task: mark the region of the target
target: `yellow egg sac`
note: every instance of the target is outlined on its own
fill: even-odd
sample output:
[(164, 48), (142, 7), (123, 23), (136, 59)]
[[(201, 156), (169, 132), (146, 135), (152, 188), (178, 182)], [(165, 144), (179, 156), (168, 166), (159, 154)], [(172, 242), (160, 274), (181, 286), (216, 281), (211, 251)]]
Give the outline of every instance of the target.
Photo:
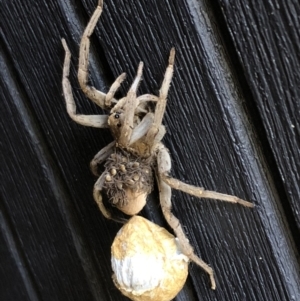
[(121, 228), (116, 237), (111, 247), (112, 256), (111, 260), (112, 264), (114, 282), (118, 289), (126, 296), (132, 300), (137, 301), (169, 301), (173, 299), (182, 288), (186, 280), (188, 273), (188, 264), (189, 260), (178, 248), (176, 238), (165, 229), (155, 224), (140, 216), (134, 216)]

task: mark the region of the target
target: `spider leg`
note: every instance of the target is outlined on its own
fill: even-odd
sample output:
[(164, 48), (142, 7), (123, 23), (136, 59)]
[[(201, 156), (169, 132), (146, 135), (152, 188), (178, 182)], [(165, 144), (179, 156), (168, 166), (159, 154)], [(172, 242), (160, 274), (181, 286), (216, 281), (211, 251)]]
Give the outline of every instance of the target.
[(155, 95), (149, 94), (144, 94), (137, 97), (137, 98), (139, 102), (139, 104), (140, 104), (151, 101), (156, 102), (159, 100), (159, 97)]
[(137, 109), (136, 107), (135, 114), (137, 115), (141, 113), (148, 114), (146, 113), (150, 111), (147, 108), (148, 102), (157, 102), (159, 98), (160, 97), (150, 94), (144, 94), (137, 97), (138, 103), (139, 103)]
[(114, 97), (114, 95), (120, 86), (123, 81), (124, 81), (126, 77), (126, 73), (122, 73), (115, 81), (110, 88), (108, 92), (105, 97), (105, 105), (109, 108)]
[(179, 220), (172, 214), (171, 210), (172, 206), (171, 199), (171, 187), (165, 183), (162, 177), (165, 173), (169, 172), (171, 168), (171, 162), (169, 154), (167, 149), (161, 144), (160, 144), (157, 156), (158, 170), (158, 176), (157, 174), (159, 188), (160, 202), (162, 209), (163, 214), (166, 220), (171, 227), (174, 231), (176, 235), (179, 242), (180, 248), (183, 253), (203, 269), (209, 275), (211, 283), (211, 288), (215, 290), (216, 286), (214, 276), (213, 269), (209, 266), (201, 259), (195, 254), (193, 248), (190, 244), (188, 239), (185, 234), (183, 230)]
[(111, 214), (105, 207), (102, 201), (102, 197), (101, 192), (102, 191), (105, 180), (105, 173), (103, 173), (98, 179), (94, 185), (93, 196), (101, 212), (106, 218), (111, 219)]
[(232, 203), (237, 203), (246, 207), (254, 208), (254, 204), (247, 201), (241, 199), (235, 196), (220, 193), (212, 191), (205, 190), (204, 188), (198, 187), (184, 183), (176, 179), (171, 177), (166, 173), (165, 173), (161, 175), (162, 180), (166, 183), (171, 187), (177, 190), (179, 190), (194, 196), (201, 198), (205, 198), (216, 199)]
[(140, 62), (138, 68), (136, 77), (132, 84), (132, 85), (128, 92), (126, 97), (122, 99), (117, 103), (113, 109), (114, 113), (115, 112), (120, 108), (118, 107), (123, 107), (124, 109), (124, 116), (125, 116), (123, 125), (122, 126), (120, 133), (120, 137), (118, 141), (118, 142), (121, 146), (125, 147), (129, 145), (133, 129), (134, 129), (134, 119), (135, 111), (138, 106), (138, 100), (136, 96), (137, 89), (139, 84), (141, 80), (143, 68), (143, 62)]
[(122, 223), (126, 223), (127, 221), (126, 219), (118, 218), (120, 219), (113, 218), (110, 212), (107, 210), (102, 201), (102, 196), (101, 192), (102, 192), (106, 174), (104, 172), (98, 179), (94, 185), (93, 196), (101, 212), (107, 219), (111, 219), (117, 222)]
[(97, 176), (99, 176), (97, 169), (98, 165), (105, 161), (113, 152), (115, 147), (115, 141), (112, 142), (100, 150), (94, 157), (90, 163), (90, 168), (93, 174)]
[[(103, 9), (103, 0), (99, 0), (96, 8), (91, 18), (88, 23), (81, 40), (79, 52), (78, 80), (81, 88), (85, 95), (99, 106), (104, 109), (110, 107), (111, 102), (114, 99), (108, 99), (111, 97), (106, 98), (106, 94), (102, 92), (87, 84), (88, 80), (89, 51), (90, 49), (90, 37), (92, 34)], [(116, 102), (116, 100), (113, 101)]]
[(74, 121), (80, 124), (85, 126), (89, 126), (99, 128), (108, 128), (108, 115), (86, 115), (76, 114), (76, 105), (73, 97), (71, 85), (69, 79), (69, 75), (71, 55), (65, 40), (62, 38), (62, 43), (65, 50), (65, 59), (63, 69), (63, 77), (62, 82), (63, 88), (63, 92), (66, 103), (66, 108), (69, 115)]
[(157, 101), (155, 112), (154, 120), (153, 124), (151, 128), (147, 134), (147, 138), (149, 142), (149, 144), (153, 144), (153, 141), (157, 140), (156, 136), (159, 132), (161, 125), (166, 106), (168, 92), (172, 78), (173, 74), (175, 55), (175, 48), (172, 48), (170, 52), (169, 60), (169, 64), (166, 70), (163, 82), (160, 91), (159, 95), (159, 99)]

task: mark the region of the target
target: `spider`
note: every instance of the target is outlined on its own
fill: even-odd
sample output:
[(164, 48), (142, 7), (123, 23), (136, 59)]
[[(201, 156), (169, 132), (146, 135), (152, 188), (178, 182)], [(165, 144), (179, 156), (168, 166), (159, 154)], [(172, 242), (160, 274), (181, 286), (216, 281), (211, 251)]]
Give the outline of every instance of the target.
[[(100, 128), (109, 128), (115, 140), (99, 151), (92, 160), (90, 166), (93, 173), (99, 177), (94, 186), (93, 196), (102, 214), (108, 219), (112, 218), (111, 212), (104, 206), (102, 199), (102, 192), (105, 191), (110, 200), (111, 204), (128, 215), (136, 215), (145, 206), (147, 197), (153, 187), (154, 177), (158, 183), (160, 203), (163, 215), (177, 237), (182, 252), (209, 274), (212, 289), (216, 288), (213, 269), (196, 255), (178, 220), (171, 211), (171, 188), (176, 189), (200, 198), (210, 198), (240, 204), (247, 207), (253, 207), (253, 204), (231, 195), (223, 194), (186, 184), (170, 176), (171, 161), (168, 149), (161, 142), (166, 132), (162, 122), (166, 106), (168, 92), (173, 74), (175, 54), (175, 48), (171, 49), (165, 74), (158, 96), (147, 94), (137, 96), (137, 90), (142, 77), (143, 63), (139, 63), (136, 76), (126, 96), (117, 101), (113, 96), (126, 77), (125, 73), (121, 74), (112, 85), (107, 94), (97, 90), (93, 87), (88, 85), (88, 73), (90, 37), (103, 10), (103, 0), (99, 0), (96, 8), (83, 34), (80, 45), (79, 56), (78, 79), (81, 88), (85, 95), (103, 109), (110, 110), (109, 115), (82, 115), (76, 114), (76, 106), (73, 98), (71, 85), (69, 81), (69, 72), (71, 55), (65, 40), (62, 39), (65, 55), (62, 83), (67, 112), (74, 121), (82, 125)], [(97, 166), (105, 161), (105, 171), (99, 176)], [(149, 103), (155, 103), (155, 110), (150, 109)]]

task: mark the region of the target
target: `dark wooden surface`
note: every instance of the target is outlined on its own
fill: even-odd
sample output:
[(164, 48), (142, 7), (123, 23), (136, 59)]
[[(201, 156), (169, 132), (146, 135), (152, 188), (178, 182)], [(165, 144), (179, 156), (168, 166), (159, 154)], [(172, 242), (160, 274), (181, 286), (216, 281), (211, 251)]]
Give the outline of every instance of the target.
[[(179, 217), (197, 254), (215, 269), (218, 290), (210, 290), (207, 275), (192, 263), (187, 284), (175, 300), (291, 301), (300, 300), (299, 258), (299, 164), (300, 56), (299, 26), (300, 4), (296, 1), (213, 1), (180, 0), (172, 1), (119, 1), (106, 0), (104, 12), (92, 38), (91, 79), (96, 88), (106, 91), (116, 76), (124, 71), (129, 75), (119, 94), (126, 94), (140, 59), (145, 62), (144, 79), (140, 88), (141, 93), (157, 93), (166, 67), (169, 49), (176, 46), (176, 66), (164, 121), (168, 132), (164, 140), (171, 153), (173, 164), (173, 175), (181, 180), (221, 192), (235, 194), (257, 204), (254, 210), (216, 201), (200, 200), (179, 192), (173, 191), (174, 214)], [(111, 280), (110, 245), (120, 225), (104, 219), (92, 199), (92, 188), (95, 180), (89, 170), (89, 162), (96, 152), (112, 140), (109, 131), (81, 127), (71, 121), (65, 110), (61, 87), (61, 75), (64, 55), (60, 38), (65, 37), (73, 54), (71, 78), (79, 111), (83, 113), (103, 113), (86, 99), (79, 89), (76, 79), (76, 70), (80, 37), (87, 22), (96, 5), (96, 1), (1, 1), (0, 18), (1, 58), (0, 62), (1, 116), (0, 122), (1, 136), (1, 170), (0, 300), (8, 301), (25, 300), (126, 300), (115, 288)], [(165, 226), (155, 190), (143, 215)]]

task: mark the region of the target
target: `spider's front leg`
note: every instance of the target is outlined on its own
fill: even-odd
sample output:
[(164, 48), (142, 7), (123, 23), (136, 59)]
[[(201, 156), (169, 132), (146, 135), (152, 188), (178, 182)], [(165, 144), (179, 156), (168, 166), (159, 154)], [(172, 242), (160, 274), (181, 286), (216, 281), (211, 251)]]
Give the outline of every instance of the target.
[(103, 8), (103, 0), (99, 0), (96, 8), (83, 34), (80, 45), (79, 54), (78, 80), (81, 88), (88, 98), (90, 99), (103, 109), (107, 109), (111, 108), (112, 103), (116, 103), (118, 101), (114, 99), (114, 94), (126, 77), (126, 73), (123, 73), (119, 76), (111, 87), (108, 93), (106, 94), (87, 84), (88, 80), (89, 51), (90, 49), (90, 38), (99, 19), (101, 15)]
[(151, 145), (155, 144), (155, 142), (159, 142), (162, 138), (160, 134), (159, 133), (161, 129), (162, 119), (163, 121), (163, 116), (165, 112), (166, 105), (168, 92), (172, 78), (173, 74), (174, 67), (175, 53), (175, 48), (172, 48), (170, 52), (169, 59), (169, 63), (165, 73), (164, 79), (159, 93), (159, 98), (158, 98), (155, 110), (154, 120), (152, 125), (146, 136), (147, 141)]
[(99, 128), (108, 128), (108, 115), (86, 115), (76, 114), (76, 105), (73, 97), (71, 85), (69, 79), (70, 62), (71, 58), (71, 54), (65, 40), (62, 38), (62, 43), (65, 50), (65, 59), (63, 69), (63, 73), (62, 82), (64, 98), (65, 98), (67, 111), (70, 117), (76, 122), (82, 125), (87, 126)]
[(106, 101), (106, 94), (102, 92), (87, 84), (88, 80), (89, 51), (90, 49), (90, 37), (92, 34), (99, 18), (100, 18), (103, 8), (103, 0), (99, 0), (96, 8), (91, 18), (88, 23), (81, 40), (79, 54), (78, 80), (81, 88), (88, 98), (90, 99), (102, 108), (110, 107), (110, 101)]
[(178, 239), (182, 253), (188, 257), (198, 265), (206, 272), (209, 274), (212, 289), (216, 289), (216, 285), (214, 277), (213, 269), (209, 266), (201, 259), (195, 254), (193, 248), (190, 243), (183, 230), (179, 220), (172, 214), (171, 210), (172, 206), (171, 199), (171, 187), (163, 181), (163, 175), (169, 172), (171, 168), (171, 162), (169, 154), (167, 149), (161, 144), (158, 147), (157, 161), (158, 167), (158, 175), (157, 173), (159, 191), (160, 201), (161, 206), (163, 214), (166, 220), (171, 227), (174, 231)]

